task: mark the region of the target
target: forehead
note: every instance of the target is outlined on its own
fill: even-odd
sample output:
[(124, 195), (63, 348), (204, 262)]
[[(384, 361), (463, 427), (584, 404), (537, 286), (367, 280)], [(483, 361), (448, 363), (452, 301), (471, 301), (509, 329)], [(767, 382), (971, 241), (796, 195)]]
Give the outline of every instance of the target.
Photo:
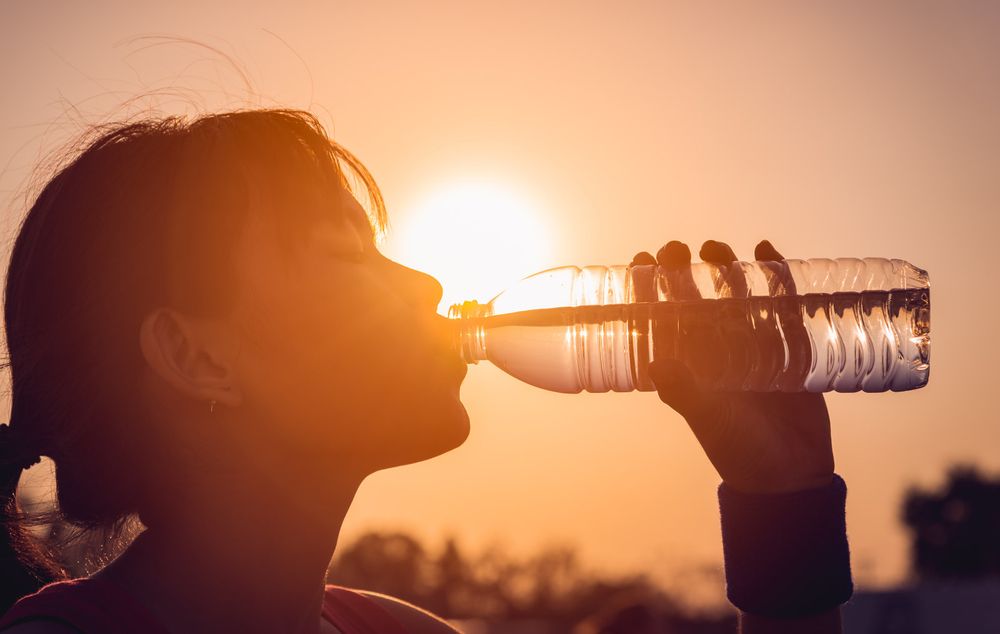
[(303, 183), (296, 186), (260, 191), (251, 205), (250, 220), (271, 225), (278, 242), (287, 249), (294, 249), (304, 239), (315, 233), (317, 227), (324, 227), (324, 231), (328, 231), (330, 226), (343, 227), (346, 222), (364, 235), (374, 237), (371, 221), (364, 209), (345, 186), (313, 183)]
[(288, 265), (312, 245), (319, 244), (358, 242), (360, 246), (373, 242), (375, 234), (368, 215), (350, 192), (342, 187), (325, 193), (302, 194), (278, 201), (261, 200), (259, 204), (252, 206), (238, 240), (234, 255), (238, 265), (267, 262), (270, 267), (276, 260)]
[(374, 230), (371, 219), (365, 210), (350, 191), (344, 188), (340, 188), (336, 195), (343, 218), (357, 229), (366, 240), (373, 241), (375, 236)]

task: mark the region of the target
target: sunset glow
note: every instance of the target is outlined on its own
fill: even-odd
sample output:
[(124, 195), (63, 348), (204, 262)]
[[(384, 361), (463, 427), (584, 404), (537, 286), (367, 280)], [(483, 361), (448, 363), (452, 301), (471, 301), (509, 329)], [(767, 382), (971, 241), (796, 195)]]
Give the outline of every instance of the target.
[[(445, 290), (438, 312), (461, 300), (488, 301), (523, 277), (559, 266), (624, 265), (640, 250), (653, 254), (671, 240), (685, 242), (697, 262), (704, 240), (724, 241), (745, 261), (765, 237), (787, 258), (898, 257), (930, 271), (935, 281), (934, 379), (927, 388), (899, 394), (832, 394), (827, 397), (838, 472), (848, 484), (847, 513), (856, 586), (893, 590), (913, 580), (911, 534), (900, 519), (904, 496), (915, 487), (937, 487), (956, 463), (1000, 475), (1000, 427), (996, 410), (996, 355), (986, 347), (997, 335), (1000, 295), (990, 286), (1000, 224), (997, 150), (1000, 146), (1000, 3), (832, 3), (713, 3), (442, 2), (151, 3), (99, 0), (95, 3), (5, 2), (0, 23), (4, 43), (0, 191), (5, 264), (30, 201), (90, 124), (265, 107), (306, 108), (369, 169), (385, 198), (389, 227), (378, 247), (386, 257), (437, 277)], [(584, 568), (651, 577), (682, 601), (726, 608), (717, 488), (721, 478), (683, 417), (650, 393), (567, 395), (537, 388), (486, 362), (469, 366), (459, 394), (472, 422), (467, 442), (439, 458), (377, 473), (366, 479), (343, 523), (340, 545), (373, 531), (406, 531), (434, 546), (453, 535), (466, 554), (503, 547), (526, 559), (550, 543), (574, 547)], [(887, 349), (924, 347), (920, 333), (888, 324), (869, 341), (888, 368)], [(21, 480), (25, 500), (54, 500), (53, 464), (46, 458)], [(397, 351), (360, 337), (357, 347), (398, 360)], [(274, 514), (289, 524), (288, 541), (298, 539), (303, 520)], [(0, 406), (11, 412), (11, 372), (7, 369)], [(192, 234), (191, 242), (212, 247), (212, 234)], [(154, 253), (144, 240), (133, 251), (142, 256)], [(883, 309), (870, 314), (876, 324), (891, 316)]]
[(542, 211), (514, 188), (486, 182), (458, 182), (436, 189), (410, 209), (398, 214), (389, 236), (390, 251), (405, 265), (430, 273), (442, 283), (444, 294), (440, 309), (443, 313), (450, 304), (470, 299), (487, 301), (513, 282), (542, 268), (545, 254), (550, 247), (550, 238)]

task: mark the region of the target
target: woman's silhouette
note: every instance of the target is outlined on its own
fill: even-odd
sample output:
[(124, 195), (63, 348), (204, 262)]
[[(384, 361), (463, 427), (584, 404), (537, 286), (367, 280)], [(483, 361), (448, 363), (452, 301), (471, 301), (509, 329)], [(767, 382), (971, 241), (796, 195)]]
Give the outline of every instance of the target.
[[(363, 479), (375, 471), (431, 458), (463, 443), (470, 423), (458, 395), (465, 368), (451, 349), (448, 322), (435, 312), (442, 291), (435, 279), (382, 257), (373, 243), (386, 218), (378, 189), (362, 164), (327, 136), (312, 115), (298, 111), (264, 110), (132, 123), (104, 129), (44, 187), (22, 224), (12, 252), (5, 293), (5, 322), (12, 382), (12, 418), (0, 441), (0, 469), (8, 531), (0, 556), (4, 608), (19, 600), (0, 622), (2, 632), (423, 632), (454, 632), (444, 621), (394, 598), (323, 585), (346, 511)], [(744, 610), (744, 631), (839, 631), (838, 604), (849, 596), (841, 481), (835, 475), (824, 399), (816, 394), (705, 394), (685, 367), (661, 362), (651, 370), (661, 398), (685, 417), (725, 482), (720, 490), (731, 599)], [(123, 531), (137, 517), (145, 529), (116, 559), (87, 578), (70, 581), (31, 539), (13, 496), (21, 471), (41, 454), (55, 461), (59, 511), (66, 521), (84, 528)], [(811, 542), (798, 549), (766, 544), (801, 508), (831, 521), (803, 527)], [(682, 268), (691, 260), (687, 247), (674, 241), (656, 255), (660, 265)], [(727, 245), (708, 241), (700, 252), (704, 260), (727, 262), (737, 259)], [(782, 259), (766, 241), (757, 248), (757, 259)], [(801, 567), (802, 550), (828, 553)]]

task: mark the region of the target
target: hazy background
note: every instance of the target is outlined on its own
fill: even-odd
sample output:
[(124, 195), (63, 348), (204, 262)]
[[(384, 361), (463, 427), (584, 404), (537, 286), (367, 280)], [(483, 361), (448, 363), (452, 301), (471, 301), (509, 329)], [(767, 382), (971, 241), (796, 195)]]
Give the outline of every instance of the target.
[[(898, 504), (908, 484), (937, 484), (947, 465), (960, 460), (1000, 470), (1000, 428), (994, 404), (998, 302), (993, 275), (1000, 181), (1000, 5), (991, 2), (759, 3), (566, 2), (163, 2), (0, 2), (0, 184), (4, 245), (25, 208), (22, 195), (36, 161), (91, 122), (156, 106), (167, 113), (277, 104), (311, 109), (369, 166), (383, 188), (395, 228), (384, 249), (439, 276), (453, 300), (468, 293), (487, 299), (508, 279), (559, 264), (626, 263), (635, 251), (680, 238), (696, 247), (707, 238), (726, 240), (746, 259), (757, 240), (767, 236), (789, 257), (883, 256), (904, 258), (930, 271), (933, 290), (932, 377), (928, 388), (903, 394), (829, 396), (838, 470), (849, 483), (848, 521), (856, 579), (861, 586), (893, 584), (906, 578), (906, 544), (898, 522)], [(681, 419), (651, 394), (567, 395), (545, 393), (483, 365), (472, 368), (462, 393), (474, 426), (465, 446), (434, 461), (377, 474), (364, 484), (345, 526), (345, 539), (371, 527), (401, 527), (433, 540), (449, 532), (471, 545), (501, 542), (516, 550), (570, 541), (592, 565), (615, 571), (648, 571), (673, 589), (718, 593), (718, 581), (703, 572), (721, 566), (715, 473)], [(511, 217), (529, 217), (540, 226), (536, 240), (520, 241), (507, 230), (467, 239), (441, 224), (439, 238), (427, 243), (427, 208), (441, 192), (472, 182), (510, 195)], [(229, 54), (247, 71), (253, 90), (216, 54), (198, 47), (134, 39), (151, 34), (191, 38)], [(462, 272), (480, 273), (481, 288), (467, 288)], [(483, 201), (482, 220), (505, 215)], [(157, 94), (123, 107), (124, 101), (150, 92)]]

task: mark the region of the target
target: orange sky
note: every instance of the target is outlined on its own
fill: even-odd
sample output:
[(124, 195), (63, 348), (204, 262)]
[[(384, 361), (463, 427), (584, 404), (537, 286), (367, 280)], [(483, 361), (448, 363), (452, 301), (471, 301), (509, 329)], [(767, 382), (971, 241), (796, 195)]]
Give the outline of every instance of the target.
[[(137, 94), (160, 90), (155, 102), (166, 112), (277, 104), (313, 109), (376, 174), (397, 227), (411, 227), (417, 208), (440, 188), (477, 179), (509, 188), (536, 210), (549, 235), (542, 251), (512, 260), (521, 266), (626, 262), (634, 252), (670, 240), (726, 239), (746, 258), (756, 240), (767, 236), (789, 257), (883, 256), (904, 258), (930, 271), (934, 298), (930, 387), (911, 393), (830, 395), (838, 469), (849, 483), (848, 520), (857, 580), (862, 584), (895, 583), (905, 574), (906, 544), (897, 522), (900, 497), (910, 483), (936, 484), (948, 464), (961, 460), (1000, 470), (1000, 427), (992, 400), (996, 362), (992, 344), (1000, 301), (990, 282), (1000, 174), (1000, 6), (975, 2), (899, 2), (892, 8), (864, 3), (756, 3), (725, 11), (708, 9), (706, 4), (563, 2), (391, 2), (237, 3), (176, 1), (151, 7), (121, 0), (67, 3), (0, 3), (0, 196), (5, 237), (24, 209), (16, 196), (38, 158), (76, 132), (75, 121), (100, 119)], [(433, 462), (380, 473), (365, 483), (345, 526), (345, 539), (369, 527), (407, 527), (430, 537), (452, 531), (471, 544), (497, 539), (519, 550), (559, 540), (576, 543), (587, 561), (616, 570), (642, 569), (680, 585), (685, 571), (721, 564), (714, 473), (680, 418), (650, 394), (568, 396), (539, 391), (484, 365), (472, 368), (462, 393), (474, 423), (467, 445)], [(127, 39), (150, 34), (182, 35), (222, 48), (248, 68), (257, 96), (249, 95), (234, 72), (207, 53), (176, 45), (148, 49)], [(405, 233), (396, 233), (384, 245), (390, 254), (414, 253)], [(518, 253), (519, 243), (501, 238), (495, 246)]]

